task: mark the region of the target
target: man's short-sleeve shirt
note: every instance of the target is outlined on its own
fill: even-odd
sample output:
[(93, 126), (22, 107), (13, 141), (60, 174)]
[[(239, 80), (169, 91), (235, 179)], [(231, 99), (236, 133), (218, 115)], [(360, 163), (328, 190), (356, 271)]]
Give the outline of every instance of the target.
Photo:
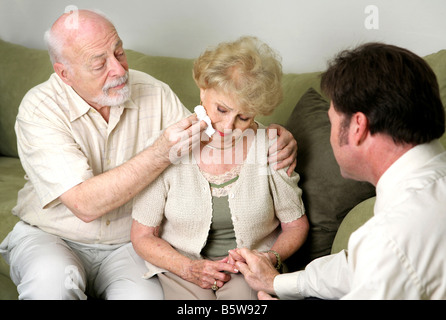
[[(19, 156), (26, 173), (27, 181), (23, 189), (19, 191), (17, 206), (13, 209), (13, 213), (29, 224), (37, 226), (43, 230), (70, 240), (87, 243), (99, 243), (110, 244), (128, 242), (130, 238), (131, 214), (132, 201), (89, 223), (83, 222), (58, 200), (59, 196), (73, 187), (94, 176), (98, 175), (122, 164), (144, 149), (148, 140), (170, 125), (187, 116), (189, 112), (181, 103), (169, 86), (142, 72), (129, 70), (131, 94), (130, 99), (120, 106), (111, 107), (108, 124), (99, 113), (85, 102), (71, 87), (67, 85), (54, 73), (48, 81), (33, 88), (25, 96), (20, 105), (15, 128), (17, 136)], [(91, 198), (101, 197), (100, 193)]]

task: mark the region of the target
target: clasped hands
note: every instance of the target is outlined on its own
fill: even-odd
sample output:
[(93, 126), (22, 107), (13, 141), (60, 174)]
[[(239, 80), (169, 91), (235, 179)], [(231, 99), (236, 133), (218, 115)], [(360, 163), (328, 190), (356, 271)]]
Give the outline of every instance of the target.
[(270, 296), (275, 294), (274, 289), (274, 279), (279, 273), (274, 265), (277, 263), (276, 258), (273, 254), (265, 252), (260, 252), (256, 250), (250, 250), (246, 248), (238, 248), (229, 251), (229, 255), (230, 259), (233, 263), (235, 269), (243, 274), (246, 282), (250, 285), (251, 288), (259, 292), (258, 297), (261, 299), (274, 299)]
[(192, 261), (188, 269), (188, 280), (198, 285), (203, 288), (209, 289), (216, 284), (219, 289), (231, 279), (230, 273), (242, 273), (250, 286), (256, 291), (260, 291), (259, 298), (271, 298), (268, 294), (274, 294), (273, 281), (275, 276), (279, 274), (274, 266), (275, 260), (275, 256), (265, 252), (261, 252), (244, 248), (238, 249), (229, 250), (228, 256), (218, 261), (206, 260), (196, 260)]

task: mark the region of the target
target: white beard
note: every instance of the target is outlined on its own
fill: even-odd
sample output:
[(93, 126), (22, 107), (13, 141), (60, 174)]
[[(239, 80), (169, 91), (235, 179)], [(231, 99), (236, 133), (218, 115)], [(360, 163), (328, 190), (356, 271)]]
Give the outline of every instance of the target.
[[(94, 98), (93, 102), (99, 105), (104, 106), (109, 106), (111, 107), (120, 105), (127, 101), (130, 97), (131, 93), (130, 87), (128, 83), (129, 74), (127, 70), (125, 75), (104, 85), (103, 89), (102, 87), (103, 94), (99, 95), (98, 97)], [(121, 84), (126, 83), (124, 87), (115, 92), (114, 96), (110, 96), (109, 93), (110, 88), (121, 85)]]

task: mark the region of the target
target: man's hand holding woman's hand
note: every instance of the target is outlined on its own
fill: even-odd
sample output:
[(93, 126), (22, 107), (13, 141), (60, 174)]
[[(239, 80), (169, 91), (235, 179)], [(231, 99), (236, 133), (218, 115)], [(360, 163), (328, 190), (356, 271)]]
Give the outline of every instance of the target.
[(275, 268), (269, 257), (264, 253), (259, 252), (255, 250), (251, 250), (244, 248), (229, 250), (229, 261), (234, 264), (236, 270), (240, 271), (244, 276), (248, 284), (255, 290), (260, 291), (259, 295), (259, 299), (270, 298), (269, 294), (274, 294), (274, 279), (279, 273)]

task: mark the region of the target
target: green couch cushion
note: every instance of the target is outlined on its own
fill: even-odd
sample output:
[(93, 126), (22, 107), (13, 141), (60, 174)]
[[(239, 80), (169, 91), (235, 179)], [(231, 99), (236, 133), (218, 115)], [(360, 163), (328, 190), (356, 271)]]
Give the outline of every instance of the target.
[[(10, 229), (11, 225), (14, 225), (18, 218), (10, 213), (12, 208), (15, 206), (17, 199), (17, 193), (25, 185), (25, 173), (22, 167), (19, 159), (12, 157), (0, 157), (0, 213), (2, 213), (0, 227), (0, 237), (2, 240)], [(4, 217), (3, 213), (7, 213), (8, 215)], [(8, 227), (4, 230), (4, 226)]]
[(335, 159), (330, 143), (330, 123), (328, 117), (329, 102), (322, 97), (318, 92), (310, 88), (302, 97), (295, 107), (286, 125), (297, 141), (299, 146), (296, 171), (302, 176), (299, 184), (303, 191), (303, 198), (311, 228), (309, 236), (306, 244), (310, 260), (330, 253), (333, 240), (340, 224), (345, 216), (355, 205), (364, 200), (375, 195), (375, 189), (371, 184), (344, 179), (340, 173), (340, 169)]
[(18, 293), (16, 287), (9, 277), (0, 274), (0, 300), (17, 300), (18, 298)]
[(348, 249), (348, 242), (351, 234), (355, 231), (360, 227), (372, 217), (374, 213), (374, 206), (376, 197), (372, 197), (360, 203), (353, 208), (346, 216), (339, 227), (338, 231), (335, 238), (333, 242), (331, 253), (334, 254), (339, 252), (344, 249)]
[(52, 72), (52, 69), (48, 54), (45, 50), (39, 50), (26, 48), (22, 46), (9, 43), (0, 40), (0, 55), (2, 58), (0, 65), (0, 155), (17, 157), (17, 150), (15, 132), (14, 130), (15, 120), (20, 102), (27, 91), (34, 86), (47, 80)]
[[(440, 94), (443, 106), (446, 110), (446, 50), (442, 50), (438, 52), (425, 57), (426, 62), (428, 63), (436, 74), (440, 89)], [(446, 133), (440, 139), (440, 141), (446, 149)]]
[[(22, 167), (19, 159), (11, 157), (0, 157), (0, 216), (1, 220), (0, 225), (0, 243), (12, 229), (19, 219), (15, 216), (11, 214), (11, 209), (15, 206), (18, 192), (23, 186), (25, 182), (25, 173)], [(0, 256), (0, 300), (11, 299), (17, 299), (17, 291), (9, 276), (9, 267), (4, 260), (2, 256)]]
[(126, 55), (128, 60), (129, 68), (138, 70), (144, 72), (169, 85), (179, 98), (183, 105), (193, 112), (194, 107), (200, 103), (199, 89), (197, 87), (193, 79), (192, 72), (194, 60), (190, 59), (164, 57), (150, 56), (131, 50), (126, 50)]
[(313, 88), (320, 93), (320, 72), (314, 72), (312, 73), (295, 74), (295, 73), (284, 74), (282, 80), (282, 85), (284, 98), (282, 102), (275, 110), (272, 115), (266, 116), (260, 116), (255, 119), (266, 125), (273, 123), (279, 124), (285, 126), (296, 104), (309, 88)]
[(446, 50), (440, 50), (439, 52), (435, 53), (429, 55), (424, 57), (425, 61), (430, 65), (437, 77), (437, 80), (439, 84), (440, 89), (440, 93), (441, 99), (443, 103), (443, 106), (446, 106)]

